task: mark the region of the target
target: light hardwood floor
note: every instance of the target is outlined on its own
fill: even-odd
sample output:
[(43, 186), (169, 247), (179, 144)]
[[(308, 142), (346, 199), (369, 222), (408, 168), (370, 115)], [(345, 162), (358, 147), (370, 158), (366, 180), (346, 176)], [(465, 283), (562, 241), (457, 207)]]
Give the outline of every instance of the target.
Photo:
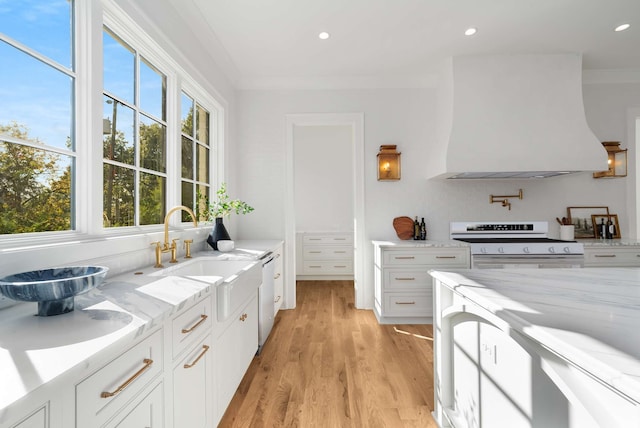
[(277, 316), (272, 332), (260, 356), (255, 357), (226, 412), (219, 426), (225, 427), (437, 427), (431, 416), (433, 403), (432, 325), (379, 325), (371, 310), (354, 310), (353, 281), (297, 281), (297, 306), (295, 310), (281, 310)]

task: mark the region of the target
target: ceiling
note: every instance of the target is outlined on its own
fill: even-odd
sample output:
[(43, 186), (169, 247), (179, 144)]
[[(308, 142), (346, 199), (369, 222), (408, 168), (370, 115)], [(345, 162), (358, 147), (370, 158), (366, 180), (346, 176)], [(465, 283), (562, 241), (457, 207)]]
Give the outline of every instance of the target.
[[(234, 84), (240, 88), (287, 86), (312, 86), (320, 82), (354, 86), (370, 85), (423, 86), (432, 81), (442, 60), (450, 56), (475, 54), (548, 53), (578, 52), (583, 54), (583, 69), (588, 70), (630, 70), (640, 74), (640, 0), (291, 0), (168, 0), (191, 26), (205, 48), (210, 50)], [(617, 33), (612, 30), (622, 22), (633, 25), (627, 30)], [(464, 36), (464, 30), (474, 26), (479, 30), (475, 36)], [(332, 36), (327, 40), (319, 40), (318, 33), (325, 30)]]

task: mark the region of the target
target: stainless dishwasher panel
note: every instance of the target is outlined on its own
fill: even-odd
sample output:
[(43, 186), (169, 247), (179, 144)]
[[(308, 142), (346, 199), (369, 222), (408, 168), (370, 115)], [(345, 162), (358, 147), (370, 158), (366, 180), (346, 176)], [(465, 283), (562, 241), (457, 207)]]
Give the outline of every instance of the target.
[(258, 343), (258, 349), (257, 354), (259, 355), (272, 329), (274, 322), (274, 285), (275, 267), (274, 258), (272, 253), (268, 253), (262, 260), (262, 284), (260, 285), (258, 293), (259, 299), (258, 318), (259, 316)]

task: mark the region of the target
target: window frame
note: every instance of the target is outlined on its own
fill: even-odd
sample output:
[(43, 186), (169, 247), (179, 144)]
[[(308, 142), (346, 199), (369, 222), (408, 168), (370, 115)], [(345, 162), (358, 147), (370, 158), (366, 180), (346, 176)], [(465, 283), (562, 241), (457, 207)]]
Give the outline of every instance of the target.
[[(83, 1), (75, 0), (73, 7), (73, 55), (75, 78), (73, 113), (74, 117), (72, 130), (75, 136), (75, 152), (69, 153), (62, 148), (59, 152), (75, 157), (75, 180), (72, 186), (75, 203), (71, 215), (75, 222), (75, 230), (26, 233), (0, 236), (0, 251), (44, 250), (53, 245), (72, 245), (90, 242), (104, 242), (104, 238), (129, 237), (138, 242), (137, 236), (159, 233), (164, 229), (162, 224), (104, 228), (102, 219), (103, 191), (103, 163), (102, 142), (102, 109), (103, 97), (102, 70), (102, 33), (105, 26), (125, 42), (135, 48), (137, 52), (167, 77), (167, 100), (166, 121), (167, 127), (166, 204), (167, 210), (180, 204), (181, 181), (180, 162), (181, 127), (180, 122), (180, 95), (183, 90), (189, 94), (197, 94), (197, 101), (210, 112), (209, 125), (210, 131), (210, 196), (214, 195), (225, 174), (224, 149), (227, 102), (213, 89), (206, 90), (185, 69), (179, 62), (170, 55), (112, 0), (97, 0)], [(66, 254), (65, 259), (86, 259), (86, 254)], [(180, 216), (176, 215), (170, 221), (171, 225), (188, 224), (180, 221)], [(196, 77), (206, 82), (203, 76), (197, 73)], [(132, 245), (126, 244), (127, 249), (133, 249)], [(112, 251), (105, 251), (105, 256)]]

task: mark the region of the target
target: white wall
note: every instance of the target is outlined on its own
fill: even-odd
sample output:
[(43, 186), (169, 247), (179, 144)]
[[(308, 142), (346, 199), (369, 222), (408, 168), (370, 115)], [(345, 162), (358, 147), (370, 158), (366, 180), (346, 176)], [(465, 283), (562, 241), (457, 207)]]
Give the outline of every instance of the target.
[(296, 126), (293, 133), (294, 143), (294, 189), (296, 230), (300, 232), (319, 231), (353, 231), (353, 210), (354, 184), (352, 175), (353, 163), (353, 143), (351, 126)]
[[(240, 220), (240, 237), (245, 238), (280, 238), (284, 236), (284, 197), (285, 133), (284, 114), (301, 113), (336, 113), (363, 112), (365, 125), (365, 211), (368, 239), (396, 239), (392, 224), (393, 217), (404, 215), (426, 217), (429, 239), (448, 239), (449, 221), (461, 220), (547, 220), (553, 237), (559, 235), (554, 218), (566, 215), (566, 206), (605, 205), (618, 214), (623, 237), (629, 237), (629, 226), (627, 184), (633, 177), (595, 180), (587, 173), (538, 181), (455, 181), (424, 180), (424, 167), (435, 143), (435, 89), (417, 89), (266, 91), (238, 91), (238, 150), (242, 180), (238, 183), (241, 193), (256, 206), (256, 211)], [(632, 151), (627, 136), (627, 109), (640, 104), (640, 84), (627, 85), (588, 85), (584, 87), (587, 122), (600, 140), (619, 140)], [(376, 178), (376, 155), (380, 144), (397, 144), (402, 154), (402, 179), (398, 182), (378, 182)], [(515, 194), (521, 187), (524, 191), (524, 200), (512, 200), (511, 212), (497, 204), (489, 205), (489, 194)], [(372, 287), (372, 254), (368, 248), (365, 269), (365, 284)]]

